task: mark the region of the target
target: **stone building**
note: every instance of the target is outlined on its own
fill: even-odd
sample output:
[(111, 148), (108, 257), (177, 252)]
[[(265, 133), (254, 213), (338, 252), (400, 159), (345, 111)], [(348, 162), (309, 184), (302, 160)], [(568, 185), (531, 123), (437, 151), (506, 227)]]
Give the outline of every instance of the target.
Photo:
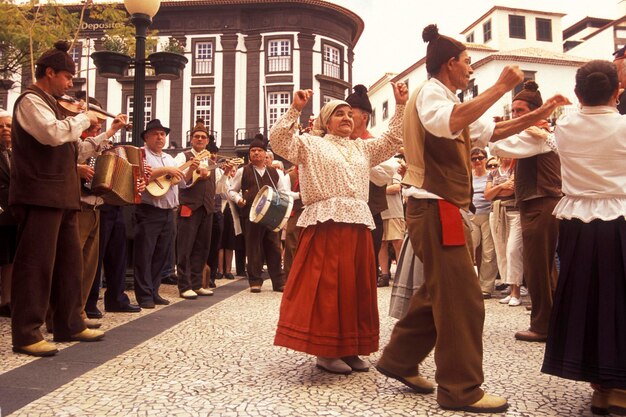
[[(170, 36), (185, 44), (185, 55), (189, 61), (180, 78), (175, 80), (159, 80), (148, 69), (145, 86), (145, 119), (158, 118), (171, 129), (169, 140), (181, 147), (188, 146), (188, 133), (198, 118), (203, 119), (223, 150), (229, 152), (244, 148), (248, 140), (259, 132), (266, 135), (274, 121), (289, 108), (295, 89), (312, 88), (316, 99), (303, 111), (303, 123), (328, 100), (346, 97), (352, 82), (353, 51), (364, 28), (363, 20), (350, 10), (332, 3), (318, 0), (285, 1), (281, 0), (190, 0), (186, 1), (163, 1), (150, 29), (158, 30), (158, 51)], [(111, 22), (90, 21), (88, 17), (81, 30), (79, 44), (71, 51), (79, 68), (74, 89), (85, 90), (98, 99), (110, 113), (131, 113), (134, 104), (132, 68), (126, 76), (108, 80), (98, 75), (88, 55), (101, 48), (105, 29), (112, 26)], [(19, 86), (8, 91), (0, 90), (0, 102), (9, 109), (19, 94)], [(129, 141), (131, 133), (122, 132), (117, 141)], [(67, 5), (69, 9), (80, 10), (81, 5)]]

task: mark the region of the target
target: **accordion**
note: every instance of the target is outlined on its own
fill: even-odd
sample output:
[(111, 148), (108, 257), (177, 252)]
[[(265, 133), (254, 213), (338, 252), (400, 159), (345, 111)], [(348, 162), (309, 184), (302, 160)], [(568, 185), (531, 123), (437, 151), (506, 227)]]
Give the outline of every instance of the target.
[(141, 196), (138, 190), (138, 185), (141, 179), (145, 174), (144, 167), (144, 158), (143, 149), (128, 145), (121, 145), (108, 149), (96, 158), (94, 170), (95, 172), (91, 182), (91, 189), (93, 193), (100, 196), (108, 204), (120, 206), (125, 205), (137, 204), (141, 203)]

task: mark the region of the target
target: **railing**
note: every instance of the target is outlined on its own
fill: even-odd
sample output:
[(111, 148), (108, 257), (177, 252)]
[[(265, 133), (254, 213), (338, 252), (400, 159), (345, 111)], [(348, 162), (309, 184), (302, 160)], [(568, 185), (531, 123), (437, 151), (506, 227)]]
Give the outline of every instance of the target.
[(200, 59), (196, 58), (195, 61), (195, 74), (211, 74), (212, 72), (212, 59)]
[(267, 132), (264, 127), (255, 127), (253, 128), (237, 128), (235, 134), (236, 146), (247, 146), (253, 141), (255, 137), (258, 133), (262, 133), (267, 140)]
[[(191, 146), (191, 139), (190, 134), (191, 136), (191, 130), (188, 130), (185, 135), (185, 142), (182, 144), (185, 146)], [(214, 130), (209, 130), (208, 133), (214, 137), (216, 143), (217, 143), (218, 137), (218, 132)]]
[(340, 65), (336, 63), (334, 63), (330, 61), (324, 61), (323, 74), (327, 76), (332, 77), (339, 79), (341, 78), (341, 72)]
[(272, 56), (268, 57), (268, 72), (291, 72), (291, 56), (287, 55), (288, 56)]

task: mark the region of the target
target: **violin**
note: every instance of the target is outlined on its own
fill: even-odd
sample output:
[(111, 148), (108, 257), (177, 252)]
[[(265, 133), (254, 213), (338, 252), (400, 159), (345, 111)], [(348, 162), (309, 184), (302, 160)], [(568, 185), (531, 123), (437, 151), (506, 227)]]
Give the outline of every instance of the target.
[[(85, 109), (82, 101), (79, 100), (66, 95), (57, 98), (57, 102), (62, 108), (68, 116), (74, 116), (78, 114), (83, 112)], [(111, 113), (94, 104), (88, 103), (87, 110), (93, 112), (99, 120), (106, 120), (106, 118), (114, 118), (117, 116)], [(132, 124), (128, 123), (124, 128), (128, 129), (132, 128)]]

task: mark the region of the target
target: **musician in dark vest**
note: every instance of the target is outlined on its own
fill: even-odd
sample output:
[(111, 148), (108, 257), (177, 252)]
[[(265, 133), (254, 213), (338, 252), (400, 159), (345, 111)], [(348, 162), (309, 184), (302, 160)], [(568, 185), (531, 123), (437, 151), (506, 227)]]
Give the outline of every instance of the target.
[[(199, 119), (191, 132), (191, 142), (192, 148), (177, 155), (176, 162), (179, 166), (191, 160), (191, 166), (185, 171), (185, 177), (188, 187), (179, 191), (179, 207), (177, 223), (177, 265), (178, 287), (181, 298), (194, 299), (198, 296), (208, 296), (213, 295), (213, 291), (207, 288), (203, 288), (203, 271), (209, 252), (211, 239), (215, 202), (216, 180), (215, 170), (209, 170), (209, 157), (197, 158), (198, 154), (207, 148), (209, 134), (203, 122)], [(197, 178), (194, 182), (194, 174)]]
[(75, 73), (75, 65), (68, 52), (69, 44), (60, 40), (36, 61), (35, 77), (37, 81), (23, 92), (15, 103), (12, 136), (12, 165), (9, 203), (20, 225), (18, 247), (15, 255), (12, 294), (12, 339), (14, 351), (35, 356), (50, 356), (58, 352), (55, 345), (45, 341), (40, 330), (49, 305), (54, 313), (54, 340), (59, 342), (76, 341), (94, 341), (102, 338), (105, 334), (98, 330), (87, 329), (81, 315), (81, 291), (82, 265), (77, 214), (80, 209), (80, 186), (77, 168), (80, 134), (98, 119), (90, 113), (81, 113), (73, 117), (65, 117), (55, 97), (63, 96), (73, 86), (72, 79)]
[(263, 282), (262, 271), (264, 259), (266, 262), (274, 291), (282, 292), (285, 280), (283, 271), (281, 267), (281, 249), (279, 232), (274, 232), (265, 226), (250, 221), (249, 216), (253, 201), (261, 188), (266, 185), (283, 192), (287, 191), (275, 168), (266, 166), (265, 161), (267, 146), (265, 142), (256, 139), (251, 142), (249, 149), (250, 163), (238, 169), (231, 183), (231, 187), (229, 191), (229, 198), (241, 208), (240, 219), (244, 237), (246, 253), (248, 261), (247, 266), (247, 271), (251, 293), (259, 293)]
[(142, 203), (136, 206), (135, 215), (134, 266), (134, 289), (136, 298), (141, 308), (155, 308), (155, 304), (168, 305), (170, 301), (160, 296), (159, 291), (161, 280), (162, 272), (168, 259), (171, 247), (174, 243), (175, 231), (174, 223), (175, 209), (179, 206), (178, 187), (185, 187), (184, 174), (178, 169), (173, 157), (163, 151), (170, 129), (162, 125), (159, 119), (155, 119), (148, 122), (145, 129), (141, 134), (145, 144), (146, 162), (152, 169), (148, 185), (157, 181), (167, 191), (161, 196), (153, 196), (148, 192), (141, 193)]
[[(561, 187), (561, 168), (559, 156), (553, 152), (529, 156), (524, 154), (525, 148), (519, 141), (524, 139), (518, 135), (492, 144), (492, 155), (517, 158), (515, 170), (515, 195), (520, 213), (523, 244), (523, 270), (532, 303), (529, 329), (516, 332), (515, 336), (519, 341), (546, 342), (558, 276), (555, 261), (558, 236), (559, 220), (552, 213), (562, 196)], [(544, 104), (536, 82), (528, 80), (524, 87), (513, 99), (511, 109), (514, 118), (530, 112)], [(540, 120), (536, 126), (550, 132), (548, 120)]]

